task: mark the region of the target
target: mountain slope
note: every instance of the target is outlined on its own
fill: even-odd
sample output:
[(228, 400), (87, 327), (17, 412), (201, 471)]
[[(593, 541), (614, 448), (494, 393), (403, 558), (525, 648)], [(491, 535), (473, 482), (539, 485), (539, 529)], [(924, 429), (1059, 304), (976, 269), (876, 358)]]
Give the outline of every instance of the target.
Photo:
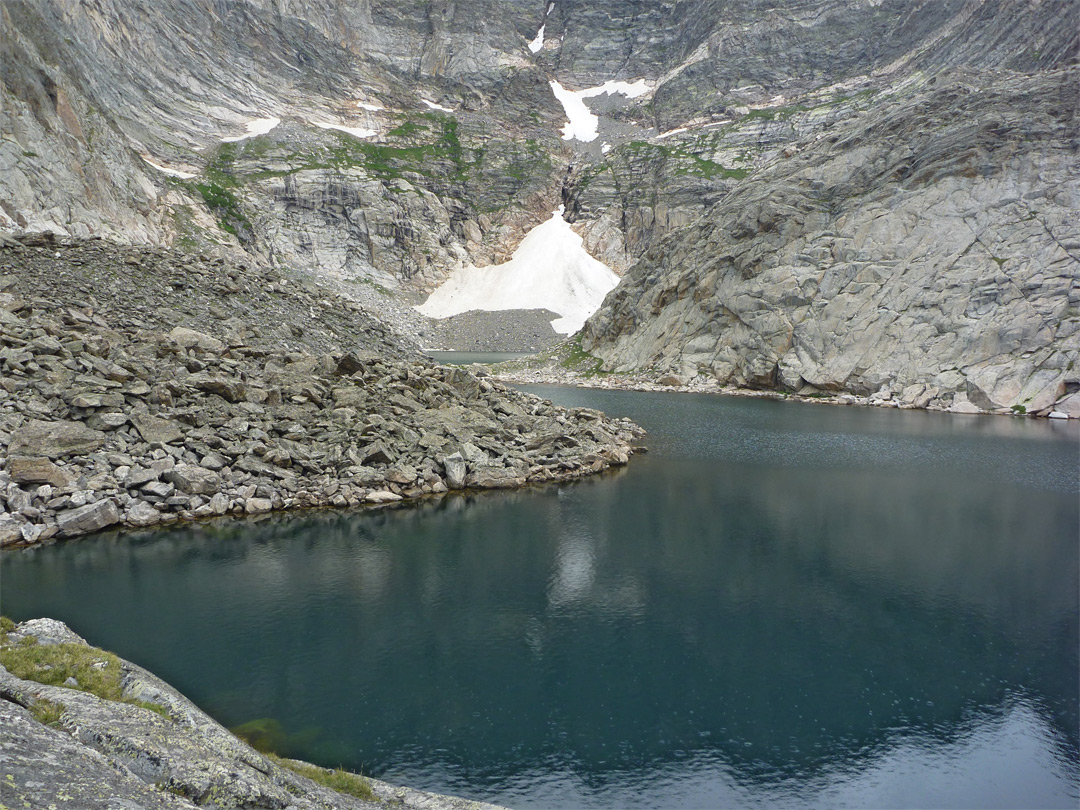
[(1034, 75), (1004, 74), (988, 85), (984, 76), (960, 73), (880, 99), (871, 115), (862, 116), (752, 175), (697, 223), (674, 232), (648, 252), (585, 327), (582, 344), (612, 368), (675, 371), (689, 378), (702, 373), (725, 383), (786, 390), (875, 392), (884, 386), (912, 401), (949, 405), (968, 399), (980, 408), (1020, 406), (1039, 411), (1076, 388), (1080, 290), (1075, 216), (1078, 186), (1074, 121), (1078, 73), (1073, 69)]

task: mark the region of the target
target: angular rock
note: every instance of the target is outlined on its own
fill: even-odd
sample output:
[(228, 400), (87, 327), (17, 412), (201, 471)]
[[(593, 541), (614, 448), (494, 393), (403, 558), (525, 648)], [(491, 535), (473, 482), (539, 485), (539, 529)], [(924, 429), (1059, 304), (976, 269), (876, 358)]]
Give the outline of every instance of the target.
[(129, 524), (138, 527), (144, 527), (154, 525), (161, 521), (161, 513), (151, 505), (144, 501), (136, 500), (129, 506), (124, 515), (125, 521)]
[(244, 508), (246, 513), (253, 514), (268, 512), (272, 510), (273, 507), (271, 499), (254, 497), (246, 500)]
[(456, 452), (442, 459), (446, 480), (446, 486), (451, 489), (460, 489), (464, 487), (467, 473), (467, 466), (465, 461), (460, 452)]
[(211, 495), (216, 494), (220, 486), (220, 478), (217, 473), (199, 466), (187, 464), (181, 464), (162, 474), (163, 479), (175, 485), (180, 491), (190, 494), (200, 494)]
[(0, 548), (22, 542), (22, 534), (20, 530), (20, 524), (13, 520), (5, 517), (0, 517)]
[(228, 511), (229, 505), (229, 497), (223, 493), (218, 492), (211, 497), (208, 505), (213, 513), (217, 515), (223, 515)]
[(403, 500), (402, 496), (387, 490), (369, 492), (364, 498), (365, 502), (374, 504), (378, 504), (395, 502)]
[(393, 467), (386, 472), (385, 479), (390, 482), (405, 485), (411, 484), (415, 482), (417, 478), (417, 472), (415, 468), (409, 465), (401, 465)]
[(72, 407), (80, 408), (122, 407), (125, 404), (123, 395), (114, 393), (84, 392), (72, 395), (67, 401)]
[(129, 489), (137, 488), (149, 482), (158, 480), (160, 476), (160, 471), (153, 469), (147, 469), (139, 467), (132, 467), (125, 476), (122, 481), (123, 486)]
[(244, 401), (247, 395), (247, 387), (241, 380), (220, 376), (203, 377), (193, 381), (195, 387), (200, 390), (220, 396), (228, 402), (233, 403)]
[(368, 464), (385, 464), (392, 463), (395, 456), (382, 442), (374, 442), (361, 449), (360, 453), (363, 463)]
[(14, 482), (21, 484), (49, 484), (55, 487), (65, 486), (69, 481), (68, 477), (64, 470), (45, 458), (14, 457), (9, 461), (8, 472)]
[(198, 331), (182, 327), (175, 327), (168, 336), (185, 349), (193, 348), (197, 350), (212, 353), (220, 353), (224, 351), (226, 345), (216, 338)]
[(57, 525), (61, 536), (75, 536), (100, 530), (119, 522), (122, 518), (115, 502), (110, 498), (73, 509), (66, 510), (57, 514)]
[(42, 456), (53, 458), (91, 453), (101, 448), (105, 441), (105, 433), (90, 429), (80, 423), (67, 421), (57, 422), (46, 422), (38, 420), (32, 420), (13, 432), (8, 449), (9, 456)]
[(145, 484), (140, 488), (142, 492), (152, 495), (158, 498), (167, 498), (172, 495), (176, 488), (173, 483), (166, 481), (152, 481)]
[(524, 485), (525, 479), (513, 470), (508, 468), (491, 466), (481, 466), (471, 470), (466, 479), (467, 486), (487, 489), (516, 487)]
[(130, 419), (144, 440), (151, 445), (163, 445), (177, 442), (183, 439), (183, 432), (177, 424), (169, 420), (159, 418), (143, 412), (132, 413)]

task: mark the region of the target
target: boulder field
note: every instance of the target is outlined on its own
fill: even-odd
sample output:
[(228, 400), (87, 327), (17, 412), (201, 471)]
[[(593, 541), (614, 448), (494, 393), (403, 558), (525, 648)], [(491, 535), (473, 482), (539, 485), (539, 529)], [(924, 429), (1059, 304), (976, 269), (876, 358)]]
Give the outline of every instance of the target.
[(319, 506), (355, 507), (389, 503), (465, 489), (507, 488), (574, 478), (626, 463), (643, 431), (636, 426), (589, 409), (564, 409), (463, 368), (436, 365), (387, 338), (387, 332), (347, 300), (325, 289), (295, 284), (270, 271), (209, 257), (193, 258), (157, 249), (125, 248), (105, 243), (30, 239), (9, 244), (0, 255), (0, 545), (36, 544), (114, 527), (146, 527), (174, 521)]

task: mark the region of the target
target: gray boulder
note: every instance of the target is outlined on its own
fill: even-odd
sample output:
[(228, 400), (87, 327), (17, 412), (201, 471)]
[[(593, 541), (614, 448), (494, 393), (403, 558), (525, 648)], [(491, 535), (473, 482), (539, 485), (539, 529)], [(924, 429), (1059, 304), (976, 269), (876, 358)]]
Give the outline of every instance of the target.
[(163, 474), (163, 479), (175, 485), (177, 489), (188, 494), (211, 495), (216, 493), (220, 486), (220, 478), (217, 473), (197, 465), (181, 464)]
[(49, 484), (55, 487), (65, 486), (68, 482), (68, 478), (62, 469), (52, 462), (45, 458), (25, 458), (17, 457), (11, 459), (8, 466), (8, 472), (14, 482), (21, 484)]
[(13, 433), (8, 449), (9, 456), (30, 456), (55, 458), (73, 455), (82, 455), (99, 450), (104, 444), (106, 436), (103, 432), (91, 429), (80, 423), (64, 421), (56, 422), (46, 422), (38, 420), (31, 420)]
[(60, 512), (57, 516), (57, 522), (59, 533), (63, 536), (75, 536), (92, 532), (98, 531), (119, 522), (121, 518), (120, 513), (114, 501), (107, 499)]
[(135, 413), (130, 416), (132, 422), (144, 440), (150, 444), (162, 445), (180, 441), (183, 437), (183, 433), (177, 424), (171, 421), (159, 418), (146, 413)]
[(449, 489), (460, 489), (464, 487), (467, 473), (467, 466), (465, 461), (460, 452), (456, 452), (443, 458), (442, 461), (446, 477), (446, 484)]

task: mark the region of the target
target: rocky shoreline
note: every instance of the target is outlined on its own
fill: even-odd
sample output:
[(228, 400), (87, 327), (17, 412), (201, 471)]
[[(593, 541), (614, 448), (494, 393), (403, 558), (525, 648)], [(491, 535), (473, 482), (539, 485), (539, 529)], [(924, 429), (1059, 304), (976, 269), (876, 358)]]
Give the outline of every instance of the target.
[(307, 507), (381, 505), (458, 490), (502, 488), (571, 479), (626, 463), (644, 432), (634, 424), (588, 409), (563, 409), (468, 370), (430, 364), (345, 297), (281, 279), (278, 272), (222, 259), (116, 245), (39, 239), (7, 244), (0, 255), (0, 546), (32, 545), (115, 527), (143, 528), (170, 522)]
[(960, 399), (947, 407), (927, 396), (927, 386), (912, 386), (896, 393), (885, 387), (871, 396), (861, 396), (847, 392), (803, 394), (764, 389), (754, 389), (721, 384), (715, 380), (699, 377), (689, 382), (675, 375), (638, 375), (585, 373), (553, 365), (545, 368), (513, 368), (520, 360), (491, 368), (491, 376), (501, 382), (513, 385), (567, 385), (576, 387), (649, 392), (720, 394), (730, 396), (783, 400), (832, 405), (893, 408), (904, 410), (922, 410), (971, 415), (1003, 415), (1013, 417), (1062, 419), (1080, 419), (1080, 397), (1072, 395), (1054, 406), (1032, 413), (1005, 408), (983, 409), (966, 399)]
[(262, 754), (221, 726), (168, 684), (137, 665), (91, 646), (63, 623), (52, 619), (34, 619), (0, 630), (0, 711), (0, 758), (4, 763), (5, 780), (0, 785), (0, 804), (6, 807), (26, 806), (89, 810), (123, 807), (169, 810), (202, 806), (282, 808), (317, 810), (398, 807), (404, 810), (498, 810), (494, 805), (399, 787), (374, 779)]

